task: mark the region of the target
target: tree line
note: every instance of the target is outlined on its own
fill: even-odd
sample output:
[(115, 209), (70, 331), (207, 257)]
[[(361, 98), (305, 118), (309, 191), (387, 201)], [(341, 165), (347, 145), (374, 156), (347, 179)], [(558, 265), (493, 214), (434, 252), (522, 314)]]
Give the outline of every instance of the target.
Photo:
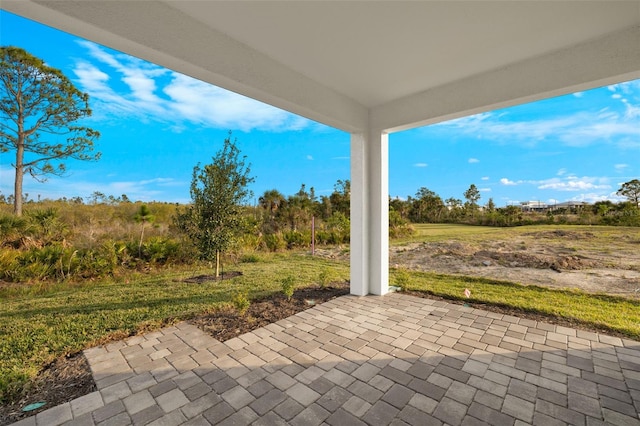
[(514, 226), (532, 224), (545, 224), (562, 223), (640, 226), (640, 180), (634, 179), (622, 184), (616, 195), (627, 197), (627, 201), (616, 203), (609, 200), (598, 201), (592, 204), (578, 205), (549, 209), (544, 212), (525, 211), (521, 206), (513, 205), (498, 208), (491, 197), (484, 205), (480, 204), (481, 194), (475, 184), (471, 184), (469, 188), (463, 192), (463, 200), (452, 197), (444, 199), (436, 193), (425, 187), (420, 187), (414, 196), (408, 196), (405, 200), (398, 198), (390, 199), (390, 221), (392, 213), (412, 223), (457, 223), (475, 225), (504, 226)]
[[(259, 198), (259, 205), (254, 207), (247, 205), (252, 194), (248, 187), (254, 180), (245, 156), (241, 155), (231, 134), (225, 139), (222, 147), (209, 164), (194, 166), (190, 191), (192, 202), (186, 206), (176, 206), (163, 225), (154, 209), (144, 204), (132, 206), (127, 196), (114, 197), (95, 191), (89, 199), (90, 204), (124, 205), (128, 213), (117, 222), (127, 231), (123, 240), (115, 237), (120, 231), (110, 223), (97, 224), (92, 216), (76, 224), (84, 230), (89, 223), (89, 239), (84, 232), (73, 233), (74, 225), (54, 207), (33, 209), (23, 218), (23, 205), (29, 194), (23, 194), (22, 185), (25, 172), (42, 181), (49, 175), (63, 175), (66, 169), (64, 161), (69, 158), (87, 161), (99, 160), (100, 153), (94, 152), (94, 143), (99, 137), (99, 131), (76, 124), (91, 115), (87, 94), (79, 91), (62, 73), (17, 47), (1, 47), (0, 55), (0, 153), (15, 151), (15, 182), (13, 195), (0, 197), (0, 202), (13, 203), (13, 215), (0, 214), (0, 272), (0, 279), (13, 280), (96, 276), (115, 273), (117, 269), (180, 262), (190, 262), (196, 257), (214, 264), (218, 275), (221, 255), (241, 247), (274, 251), (309, 246), (312, 241), (322, 244), (341, 244), (350, 242), (350, 180), (338, 180), (331, 195), (318, 197), (313, 189), (303, 184), (298, 192), (287, 197), (276, 189), (265, 191)], [(530, 223), (587, 222), (640, 226), (639, 196), (640, 182), (636, 179), (622, 185), (618, 194), (629, 198), (627, 203), (602, 202), (594, 204), (591, 211), (549, 212), (544, 216), (526, 214), (515, 205), (497, 209), (492, 199), (480, 207), (481, 193), (473, 183), (463, 194), (463, 199), (444, 199), (424, 186), (405, 200), (397, 198), (389, 200), (389, 233), (392, 238), (410, 235), (413, 230), (411, 223), (457, 222), (479, 225), (510, 226)], [(64, 201), (81, 207), (83, 199), (77, 197)], [(163, 233), (152, 233), (154, 227), (165, 229)], [(100, 238), (95, 237), (97, 228), (104, 231)], [(139, 225), (140, 235), (133, 231)]]

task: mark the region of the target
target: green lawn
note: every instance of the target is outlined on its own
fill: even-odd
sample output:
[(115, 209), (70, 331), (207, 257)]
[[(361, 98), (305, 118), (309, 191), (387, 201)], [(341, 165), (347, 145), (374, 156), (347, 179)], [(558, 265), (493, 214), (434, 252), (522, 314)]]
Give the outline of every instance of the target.
[[(256, 254), (254, 261), (227, 266), (227, 270), (242, 271), (242, 276), (229, 280), (199, 284), (184, 284), (183, 279), (201, 274), (210, 274), (210, 270), (184, 269), (158, 275), (140, 275), (127, 280), (94, 282), (79, 284), (38, 285), (0, 289), (0, 403), (11, 397), (45, 365), (60, 355), (76, 352), (112, 338), (119, 338), (182, 320), (227, 304), (238, 291), (243, 291), (253, 298), (281, 291), (281, 279), (289, 275), (295, 276), (297, 287), (317, 283), (323, 270), (331, 270), (332, 281), (343, 281), (349, 278), (349, 263), (325, 260), (298, 253)], [(568, 318), (578, 323), (617, 331), (640, 341), (640, 302), (602, 295), (592, 295), (575, 291), (560, 291), (487, 279), (405, 271), (405, 288), (422, 291), (449, 298), (462, 299), (465, 287), (471, 290), (471, 301), (508, 306), (528, 311)], [(532, 226), (515, 230), (443, 225), (418, 227), (420, 234), (414, 240), (463, 238), (467, 239), (498, 238), (506, 232), (531, 232)], [(400, 271), (392, 270), (390, 282), (395, 283)], [(615, 240), (617, 231), (603, 237)]]
[(249, 299), (281, 291), (280, 279), (288, 275), (294, 276), (298, 286), (315, 284), (323, 270), (330, 269), (333, 281), (348, 280), (348, 265), (297, 254), (258, 255), (259, 262), (243, 263), (227, 269), (242, 272), (242, 276), (229, 280), (199, 284), (182, 283), (185, 278), (211, 272), (210, 270), (193, 270), (155, 276), (140, 276), (125, 282), (101, 282), (78, 285), (61, 284), (48, 287), (36, 286), (21, 290), (7, 289), (0, 291), (0, 403), (19, 389), (47, 363), (64, 354), (76, 352), (110, 338), (118, 338), (155, 328), (211, 310), (229, 302), (235, 293), (242, 290), (248, 293)]
[[(640, 340), (640, 301), (606, 295), (596, 295), (574, 290), (557, 290), (534, 286), (528, 286), (502, 281), (483, 278), (457, 276), (423, 272), (410, 271), (392, 271), (390, 281), (394, 283), (394, 277), (402, 276), (401, 280), (406, 281), (403, 286), (406, 290), (414, 290), (450, 299), (510, 307), (530, 312), (568, 319), (577, 324), (618, 332), (634, 340)], [(468, 300), (464, 295), (465, 288), (471, 290), (471, 296)]]

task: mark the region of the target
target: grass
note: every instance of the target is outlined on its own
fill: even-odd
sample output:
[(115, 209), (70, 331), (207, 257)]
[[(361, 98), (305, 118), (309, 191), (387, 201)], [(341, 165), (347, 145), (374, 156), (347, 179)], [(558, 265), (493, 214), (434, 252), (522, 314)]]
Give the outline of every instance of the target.
[[(526, 311), (563, 318), (592, 327), (617, 332), (636, 340), (640, 340), (640, 301), (600, 294), (592, 294), (576, 290), (558, 290), (535, 286), (528, 286), (491, 279), (411, 271), (409, 284), (402, 285), (405, 289), (421, 291), (450, 299), (466, 300), (463, 294), (465, 287), (471, 290), (471, 302), (506, 306)], [(537, 225), (507, 228), (486, 227), (452, 224), (416, 224), (416, 236), (400, 241), (400, 245), (414, 242), (457, 241), (473, 245), (506, 240), (521, 241), (522, 249), (527, 249), (527, 242), (540, 239), (544, 234), (544, 245), (570, 248), (572, 253), (582, 251), (596, 253), (611, 251), (619, 253), (637, 253), (640, 228), (628, 227), (561, 225)], [(550, 237), (548, 231), (571, 231), (568, 237)], [(406, 281), (402, 276), (406, 271), (391, 271), (390, 282), (394, 282), (396, 274), (400, 273), (400, 279)], [(575, 238), (579, 235), (585, 238)]]
[[(528, 286), (497, 280), (411, 271), (409, 280), (405, 280), (404, 289), (424, 292), (445, 298), (515, 308), (523, 311), (558, 317), (591, 327), (620, 333), (634, 340), (640, 340), (640, 301), (600, 294), (591, 294), (575, 290), (562, 290), (550, 289), (532, 285)], [(391, 282), (395, 275), (407, 273), (402, 270), (396, 270), (391, 273)], [(471, 297), (467, 299), (463, 292), (468, 288), (471, 292)]]
[[(633, 234), (640, 238), (640, 228), (634, 227), (608, 226), (562, 225), (536, 225), (513, 227), (496, 227), (455, 224), (414, 224), (415, 234), (409, 237), (394, 241), (394, 244), (402, 244), (413, 242), (452, 240), (460, 241), (479, 242), (490, 240), (499, 240), (516, 236), (549, 231), (570, 231), (593, 234), (593, 238), (580, 240), (584, 242), (591, 242), (595, 241), (613, 244), (623, 235), (626, 239)], [(574, 244), (579, 242), (572, 240)]]
[(259, 260), (226, 268), (241, 271), (244, 275), (228, 280), (195, 284), (183, 283), (183, 279), (201, 274), (211, 274), (210, 270), (185, 270), (157, 276), (136, 276), (125, 282), (106, 281), (76, 285), (61, 284), (0, 290), (0, 403), (18, 392), (45, 365), (61, 355), (73, 353), (111, 339), (124, 337), (189, 318), (231, 303), (234, 295), (243, 292), (251, 299), (281, 291), (281, 277), (294, 274), (300, 286), (314, 284), (322, 270), (330, 268), (336, 280), (348, 280), (348, 265), (297, 254), (291, 254), (261, 255)]
[[(227, 270), (241, 271), (243, 275), (229, 280), (192, 284), (182, 282), (185, 278), (212, 273), (210, 269), (186, 267), (157, 275), (133, 275), (118, 281), (110, 280), (72, 284), (66, 283), (8, 287), (0, 290), (0, 403), (15, 395), (45, 365), (61, 355), (73, 353), (111, 339), (120, 338), (173, 323), (232, 303), (233, 296), (241, 293), (252, 299), (282, 291), (282, 278), (295, 275), (297, 286), (304, 286), (324, 281), (323, 276), (330, 275), (333, 281), (347, 280), (350, 275), (348, 263), (325, 260), (298, 253), (289, 253), (258, 254), (242, 257), (237, 265), (226, 266)], [(640, 340), (640, 302), (606, 295), (595, 295), (569, 290), (562, 291), (486, 279), (428, 273), (391, 270), (390, 283), (401, 282), (404, 288), (429, 293), (447, 298), (465, 300), (463, 292), (466, 287), (472, 291), (470, 301), (512, 307), (526, 311), (566, 318), (579, 323), (621, 333), (633, 339)], [(635, 236), (635, 242), (640, 241), (637, 228), (535, 226), (515, 228), (497, 228), (455, 225), (417, 225), (418, 234), (399, 243), (450, 240), (480, 242), (541, 231), (562, 229), (595, 233), (593, 238), (580, 240), (570, 239), (571, 247), (592, 247), (619, 249), (615, 242)]]

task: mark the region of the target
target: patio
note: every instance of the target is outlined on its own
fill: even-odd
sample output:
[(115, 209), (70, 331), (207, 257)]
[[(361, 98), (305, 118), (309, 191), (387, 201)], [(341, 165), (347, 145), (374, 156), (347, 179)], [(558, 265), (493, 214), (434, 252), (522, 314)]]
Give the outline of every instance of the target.
[[(149, 1), (145, 2), (4, 0), (1, 8), (351, 133), (351, 294), (385, 294), (388, 290), (388, 140), (391, 133), (541, 99), (640, 78), (640, 1), (548, 2), (253, 2)], [(100, 390), (17, 423), (21, 425), (96, 424), (270, 424), (372, 424), (492, 424), (594, 424), (640, 425), (640, 343), (394, 293), (382, 296), (345, 296), (222, 344), (187, 323), (85, 352)]]
[(382, 296), (343, 296), (268, 326), (221, 343), (188, 323), (85, 351), (99, 390), (21, 421), (15, 425), (116, 425), (139, 424), (164, 425), (239, 425), (316, 424), (343, 425), (433, 425), (596, 424), (640, 425), (640, 342), (558, 326), (397, 293)]

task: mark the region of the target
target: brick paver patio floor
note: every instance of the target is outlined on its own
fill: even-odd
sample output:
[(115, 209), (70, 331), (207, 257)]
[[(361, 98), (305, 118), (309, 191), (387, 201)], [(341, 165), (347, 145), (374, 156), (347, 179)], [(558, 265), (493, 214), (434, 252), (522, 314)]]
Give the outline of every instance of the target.
[(481, 425), (560, 424), (583, 425), (640, 425), (640, 342), (622, 339), (397, 293), (379, 297), (342, 297), (221, 344), (188, 322), (86, 351), (99, 390), (16, 423), (22, 425), (124, 425), (131, 424), (172, 425), (247, 425), (367, 425)]

